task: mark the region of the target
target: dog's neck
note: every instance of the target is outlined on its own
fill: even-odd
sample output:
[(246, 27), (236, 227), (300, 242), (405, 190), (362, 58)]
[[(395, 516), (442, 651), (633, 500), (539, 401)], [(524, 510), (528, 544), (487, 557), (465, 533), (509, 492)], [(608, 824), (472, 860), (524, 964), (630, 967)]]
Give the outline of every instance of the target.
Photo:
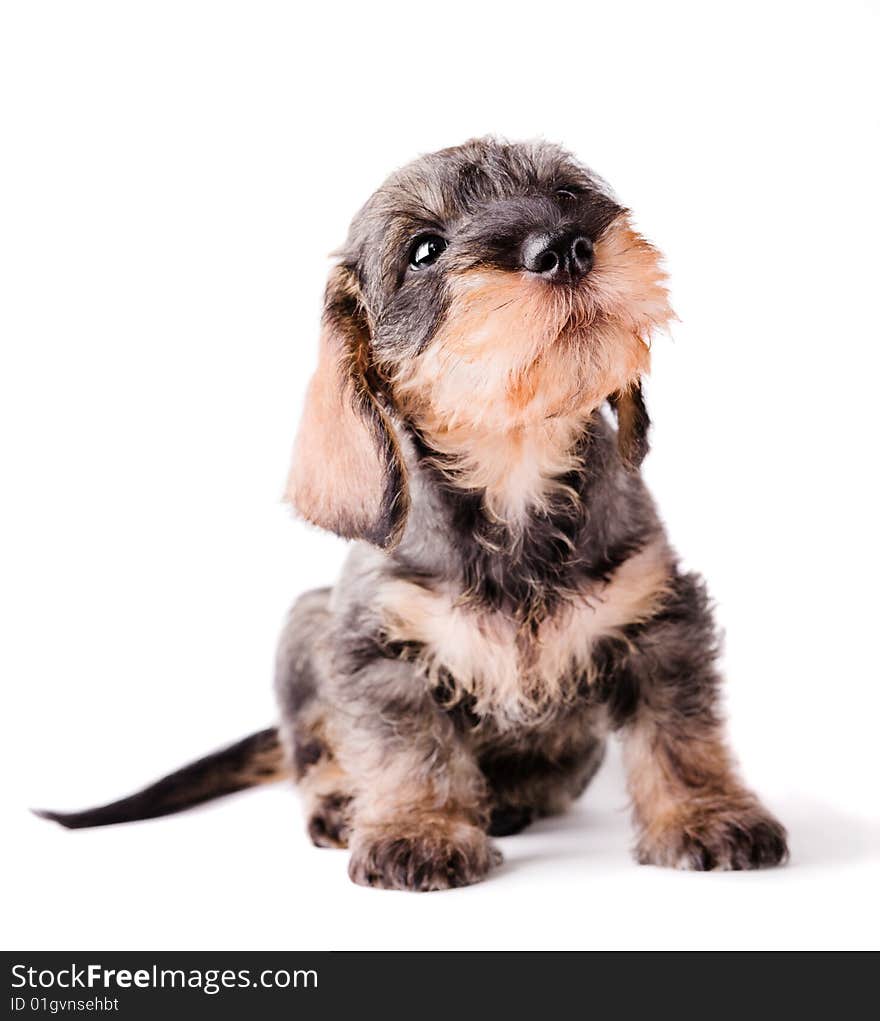
[(429, 460), (439, 470), (450, 485), (468, 494), (482, 494), (482, 505), (487, 518), (515, 529), (533, 512), (548, 512), (550, 506), (566, 489), (565, 478), (582, 465), (576, 449), (591, 413), (591, 409), (569, 415), (517, 422), (502, 428), (435, 429), (421, 433)]
[[(540, 458), (548, 476), (535, 469), (514, 471), (507, 486), (495, 492), (520, 493), (524, 478), (528, 484), (519, 504), (526, 507), (517, 521), (503, 520), (488, 511), (486, 490), (475, 486), (465, 487), (463, 479), (423, 434), (411, 428), (404, 430), (403, 441), (409, 467), (413, 504), (408, 531), (399, 550), (406, 563), (429, 576), (459, 574), (466, 598), (474, 604), (503, 613), (526, 627), (550, 615), (573, 593), (609, 577), (619, 564), (645, 543), (654, 522), (649, 500), (638, 476), (624, 471), (617, 448), (615, 431), (598, 410), (587, 421), (576, 424), (556, 421), (547, 433), (529, 431), (517, 438), (505, 436), (494, 445), (467, 447), (478, 466), (490, 465), (506, 443), (522, 458), (538, 457), (529, 444), (551, 451), (555, 464), (569, 466), (565, 474), (550, 476), (551, 455)], [(596, 500), (604, 508), (610, 501), (645, 503), (644, 520), (631, 520), (628, 515), (592, 514), (591, 510)]]

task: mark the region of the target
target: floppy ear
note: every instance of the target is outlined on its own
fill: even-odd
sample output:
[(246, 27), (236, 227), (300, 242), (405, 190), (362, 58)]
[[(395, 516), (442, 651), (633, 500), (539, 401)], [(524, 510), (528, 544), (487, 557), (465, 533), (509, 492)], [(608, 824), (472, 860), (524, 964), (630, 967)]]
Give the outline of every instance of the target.
[(618, 424), (618, 450), (625, 466), (630, 471), (637, 471), (649, 450), (648, 432), (650, 427), (650, 421), (644, 401), (640, 380), (636, 379), (627, 389), (618, 391), (609, 397), (609, 402), (616, 413)]
[(295, 444), (286, 497), (302, 517), (345, 538), (363, 539), (383, 548), (392, 548), (401, 538), (409, 503), (405, 466), (389, 420), (380, 407), (370, 383), (369, 329), (353, 273), (341, 265), (332, 272), (326, 291), (318, 366), (310, 382)]

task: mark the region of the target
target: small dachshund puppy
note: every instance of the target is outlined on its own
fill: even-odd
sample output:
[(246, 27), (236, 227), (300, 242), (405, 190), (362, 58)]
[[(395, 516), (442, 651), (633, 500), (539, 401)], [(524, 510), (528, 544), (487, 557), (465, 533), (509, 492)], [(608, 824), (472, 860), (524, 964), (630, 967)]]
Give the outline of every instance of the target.
[(649, 368), (649, 339), (672, 319), (659, 252), (634, 230), (629, 214), (604, 182), (556, 145), (478, 140), (422, 157), (391, 176), (358, 213), (327, 287), (318, 365), (309, 387), (289, 479), (288, 498), (301, 517), (354, 542), (337, 585), (300, 596), (281, 637), (276, 681), (281, 724), (193, 764), (121, 802), (77, 814), (41, 813), (74, 828), (166, 814), (251, 785), (292, 775), (303, 793), (309, 835), (317, 846), (350, 848), (350, 879), (362, 885), (422, 892), (481, 881), (501, 858), (492, 841), (567, 808), (597, 772), (611, 731), (622, 740), (641, 862), (694, 870), (749, 869), (780, 864), (787, 858), (786, 831), (738, 778), (719, 711), (718, 637), (702, 580), (682, 571), (640, 474), (649, 423), (639, 381)]

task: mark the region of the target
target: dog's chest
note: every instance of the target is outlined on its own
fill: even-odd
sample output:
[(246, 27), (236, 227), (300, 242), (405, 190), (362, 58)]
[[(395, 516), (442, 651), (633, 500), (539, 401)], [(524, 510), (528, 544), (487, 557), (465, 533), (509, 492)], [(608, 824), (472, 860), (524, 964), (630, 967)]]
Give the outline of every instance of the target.
[(453, 586), (396, 579), (385, 582), (379, 589), (379, 610), (388, 639), (416, 649), (416, 659), (434, 684), (468, 696), (475, 714), (513, 723), (531, 722), (573, 698), (584, 681), (590, 680), (591, 649), (597, 640), (653, 614), (662, 596), (668, 575), (668, 559), (664, 546), (650, 545), (628, 559), (607, 582), (593, 584), (560, 603), (556, 610), (534, 629), (525, 627), (511, 615), (462, 601)]

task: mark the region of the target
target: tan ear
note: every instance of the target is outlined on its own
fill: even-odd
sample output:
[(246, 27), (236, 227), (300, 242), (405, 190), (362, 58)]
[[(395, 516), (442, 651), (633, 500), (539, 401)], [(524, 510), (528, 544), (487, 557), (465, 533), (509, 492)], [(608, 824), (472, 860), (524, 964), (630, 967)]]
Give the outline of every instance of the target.
[(388, 418), (379, 405), (368, 380), (370, 373), (369, 329), (352, 272), (340, 266), (332, 272), (326, 292), (318, 365), (309, 386), (294, 449), (286, 497), (302, 517), (343, 537), (366, 540), (385, 549), (397, 544), (404, 528), (409, 502), (404, 463)]
[(637, 471), (649, 450), (648, 432), (650, 427), (650, 421), (645, 404), (640, 381), (636, 380), (628, 388), (616, 392), (609, 397), (609, 401), (616, 414), (618, 422), (618, 450), (626, 468), (631, 471)]

